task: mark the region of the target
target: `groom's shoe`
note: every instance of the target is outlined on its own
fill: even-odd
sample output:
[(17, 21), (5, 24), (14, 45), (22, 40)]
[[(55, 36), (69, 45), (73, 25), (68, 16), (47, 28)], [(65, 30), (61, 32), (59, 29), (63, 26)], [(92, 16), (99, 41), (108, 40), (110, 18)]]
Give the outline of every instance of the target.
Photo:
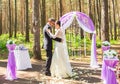
[(46, 72), (45, 75), (47, 76), (51, 76), (51, 73)]

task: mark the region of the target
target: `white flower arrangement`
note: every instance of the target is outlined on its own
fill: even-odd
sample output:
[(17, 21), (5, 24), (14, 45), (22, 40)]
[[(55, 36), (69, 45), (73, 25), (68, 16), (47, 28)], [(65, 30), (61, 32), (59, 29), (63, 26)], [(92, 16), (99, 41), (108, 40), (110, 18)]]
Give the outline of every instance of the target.
[(110, 43), (108, 41), (104, 41), (103, 43), (102, 41), (102, 45), (105, 46), (110, 46)]
[(14, 44), (16, 43), (12, 40), (8, 40), (7, 43), (8, 44)]
[(115, 58), (113, 57), (117, 56), (117, 52), (114, 50), (106, 50), (105, 52), (104, 50), (103, 56), (105, 56), (107, 58)]

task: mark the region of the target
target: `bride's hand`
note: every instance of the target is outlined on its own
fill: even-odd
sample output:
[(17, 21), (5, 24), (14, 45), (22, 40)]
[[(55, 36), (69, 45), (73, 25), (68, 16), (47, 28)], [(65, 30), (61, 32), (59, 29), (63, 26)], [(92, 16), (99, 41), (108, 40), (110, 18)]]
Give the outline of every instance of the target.
[(50, 32), (50, 29), (46, 29), (47, 32)]
[(62, 44), (64, 40), (62, 38), (61, 40)]

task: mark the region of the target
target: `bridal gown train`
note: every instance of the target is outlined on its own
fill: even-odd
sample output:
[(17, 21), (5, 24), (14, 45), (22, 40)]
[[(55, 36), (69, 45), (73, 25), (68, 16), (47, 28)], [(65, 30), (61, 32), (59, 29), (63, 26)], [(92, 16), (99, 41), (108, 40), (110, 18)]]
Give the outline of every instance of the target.
[[(55, 48), (52, 59), (51, 67), (50, 68), (52, 77), (56, 77), (60, 78), (71, 77), (72, 75), (72, 68), (69, 61), (69, 55), (68, 57), (67, 47), (66, 49), (63, 42), (55, 42)], [(63, 33), (61, 29), (58, 29), (55, 34), (56, 35), (51, 35), (54, 37), (64, 38), (62, 37), (63, 35)]]

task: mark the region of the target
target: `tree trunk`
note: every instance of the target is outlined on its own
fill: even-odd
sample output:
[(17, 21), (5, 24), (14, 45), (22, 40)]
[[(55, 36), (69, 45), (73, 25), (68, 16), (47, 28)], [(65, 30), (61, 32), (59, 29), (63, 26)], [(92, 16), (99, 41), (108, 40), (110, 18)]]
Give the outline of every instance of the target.
[(108, 13), (109, 18), (109, 22), (110, 34), (110, 39), (113, 40), (113, 36), (112, 29), (113, 29), (112, 22), (112, 16), (111, 12), (112, 14), (111, 10), (111, 6), (109, 1), (109, 8), (108, 6), (109, 10), (109, 15)]
[(70, 11), (74, 10), (73, 9), (72, 5), (72, 1), (70, 0), (69, 0), (70, 2)]
[(79, 10), (81, 13), (82, 3), (81, 5), (81, 0), (79, 0)]
[(9, 4), (8, 8), (9, 6), (9, 38), (13, 37), (12, 36), (12, 32), (11, 21), (11, 0), (8, 1)]
[(14, 35), (15, 39), (16, 38), (17, 28), (17, 0), (15, 0), (15, 25), (14, 25), (15, 27), (14, 32), (15, 30)]
[(29, 42), (29, 18), (28, 13), (29, 15), (28, 11), (29, 13), (28, 4), (28, 0), (25, 0), (26, 6), (26, 39), (25, 37), (26, 42)]
[(96, 4), (97, 8), (98, 21), (98, 31), (99, 35), (98, 33), (99, 39), (101, 39), (101, 7), (100, 0), (98, 1), (96, 1), (97, 6)]
[(2, 0), (0, 0), (0, 35), (2, 35)]
[[(84, 35), (82, 27), (80, 30), (81, 38), (82, 40), (84, 37)], [(82, 7), (81, 0), (79, 0), (79, 11), (81, 12)]]
[(101, 21), (101, 40), (103, 41), (107, 41), (105, 40), (109, 41), (109, 25), (108, 21), (109, 23), (108, 18), (108, 0), (102, 0), (102, 8)]
[[(116, 1), (116, 6), (118, 7), (116, 7), (118, 18), (118, 27), (117, 31), (120, 32), (120, 14), (119, 7), (120, 9), (119, 1)], [(118, 37), (120, 37), (120, 33), (118, 33)]]
[(114, 40), (117, 40), (117, 35), (116, 24), (116, 20), (115, 16), (116, 12), (115, 14), (116, 11), (115, 4), (114, 0), (112, 0), (113, 8), (113, 17), (114, 29)]
[[(93, 20), (93, 24), (94, 22), (92, 11), (92, 2), (93, 1), (89, 0), (89, 15), (92, 20)], [(92, 34), (90, 34), (90, 39), (92, 39)]]
[(40, 0), (33, 0), (33, 25), (34, 39), (34, 46), (33, 47), (34, 57), (32, 58), (40, 60), (41, 58), (42, 60), (41, 55), (40, 42), (40, 28), (39, 24), (40, 26), (39, 22), (40, 24), (39, 17), (39, 6)]
[(63, 5), (62, 0), (60, 0), (60, 18), (63, 14)]
[(25, 8), (25, 4), (23, 4), (24, 2), (24, 0), (22, 0), (20, 1), (21, 7), (20, 12), (21, 10), (20, 14), (21, 12), (20, 17), (21, 15), (20, 21), (21, 25), (20, 23), (20, 31), (23, 36), (24, 34), (25, 25), (24, 27), (25, 20), (24, 18), (25, 16), (25, 10), (24, 12)]
[(82, 5), (82, 10), (80, 11), (85, 12), (85, 3), (84, 5), (85, 1), (86, 0), (83, 0), (81, 1)]
[(56, 8), (57, 10), (56, 6), (57, 8), (56, 4), (56, 0), (54, 0), (54, 4), (55, 12), (55, 18), (57, 18), (57, 11)]
[[(3, 23), (3, 28), (5, 28), (2, 30), (4, 33), (8, 33), (9, 30), (7, 29), (10, 28), (8, 27), (8, 13), (7, 12), (8, 12), (8, 5), (7, 4), (5, 4), (5, 10), (3, 11), (3, 15), (2, 16), (4, 17), (4, 20), (3, 21), (4, 23)], [(5, 2), (4, 2), (5, 3)], [(7, 14), (6, 14), (7, 13)]]
[(12, 35), (13, 37), (14, 27), (14, 16), (15, 18), (14, 13), (14, 6), (13, 8), (14, 4), (13, 6), (13, 0), (11, 0), (11, 27)]
[(46, 5), (45, 1), (47, 0), (42, 0), (41, 11), (41, 27), (43, 28), (45, 26), (46, 22)]

